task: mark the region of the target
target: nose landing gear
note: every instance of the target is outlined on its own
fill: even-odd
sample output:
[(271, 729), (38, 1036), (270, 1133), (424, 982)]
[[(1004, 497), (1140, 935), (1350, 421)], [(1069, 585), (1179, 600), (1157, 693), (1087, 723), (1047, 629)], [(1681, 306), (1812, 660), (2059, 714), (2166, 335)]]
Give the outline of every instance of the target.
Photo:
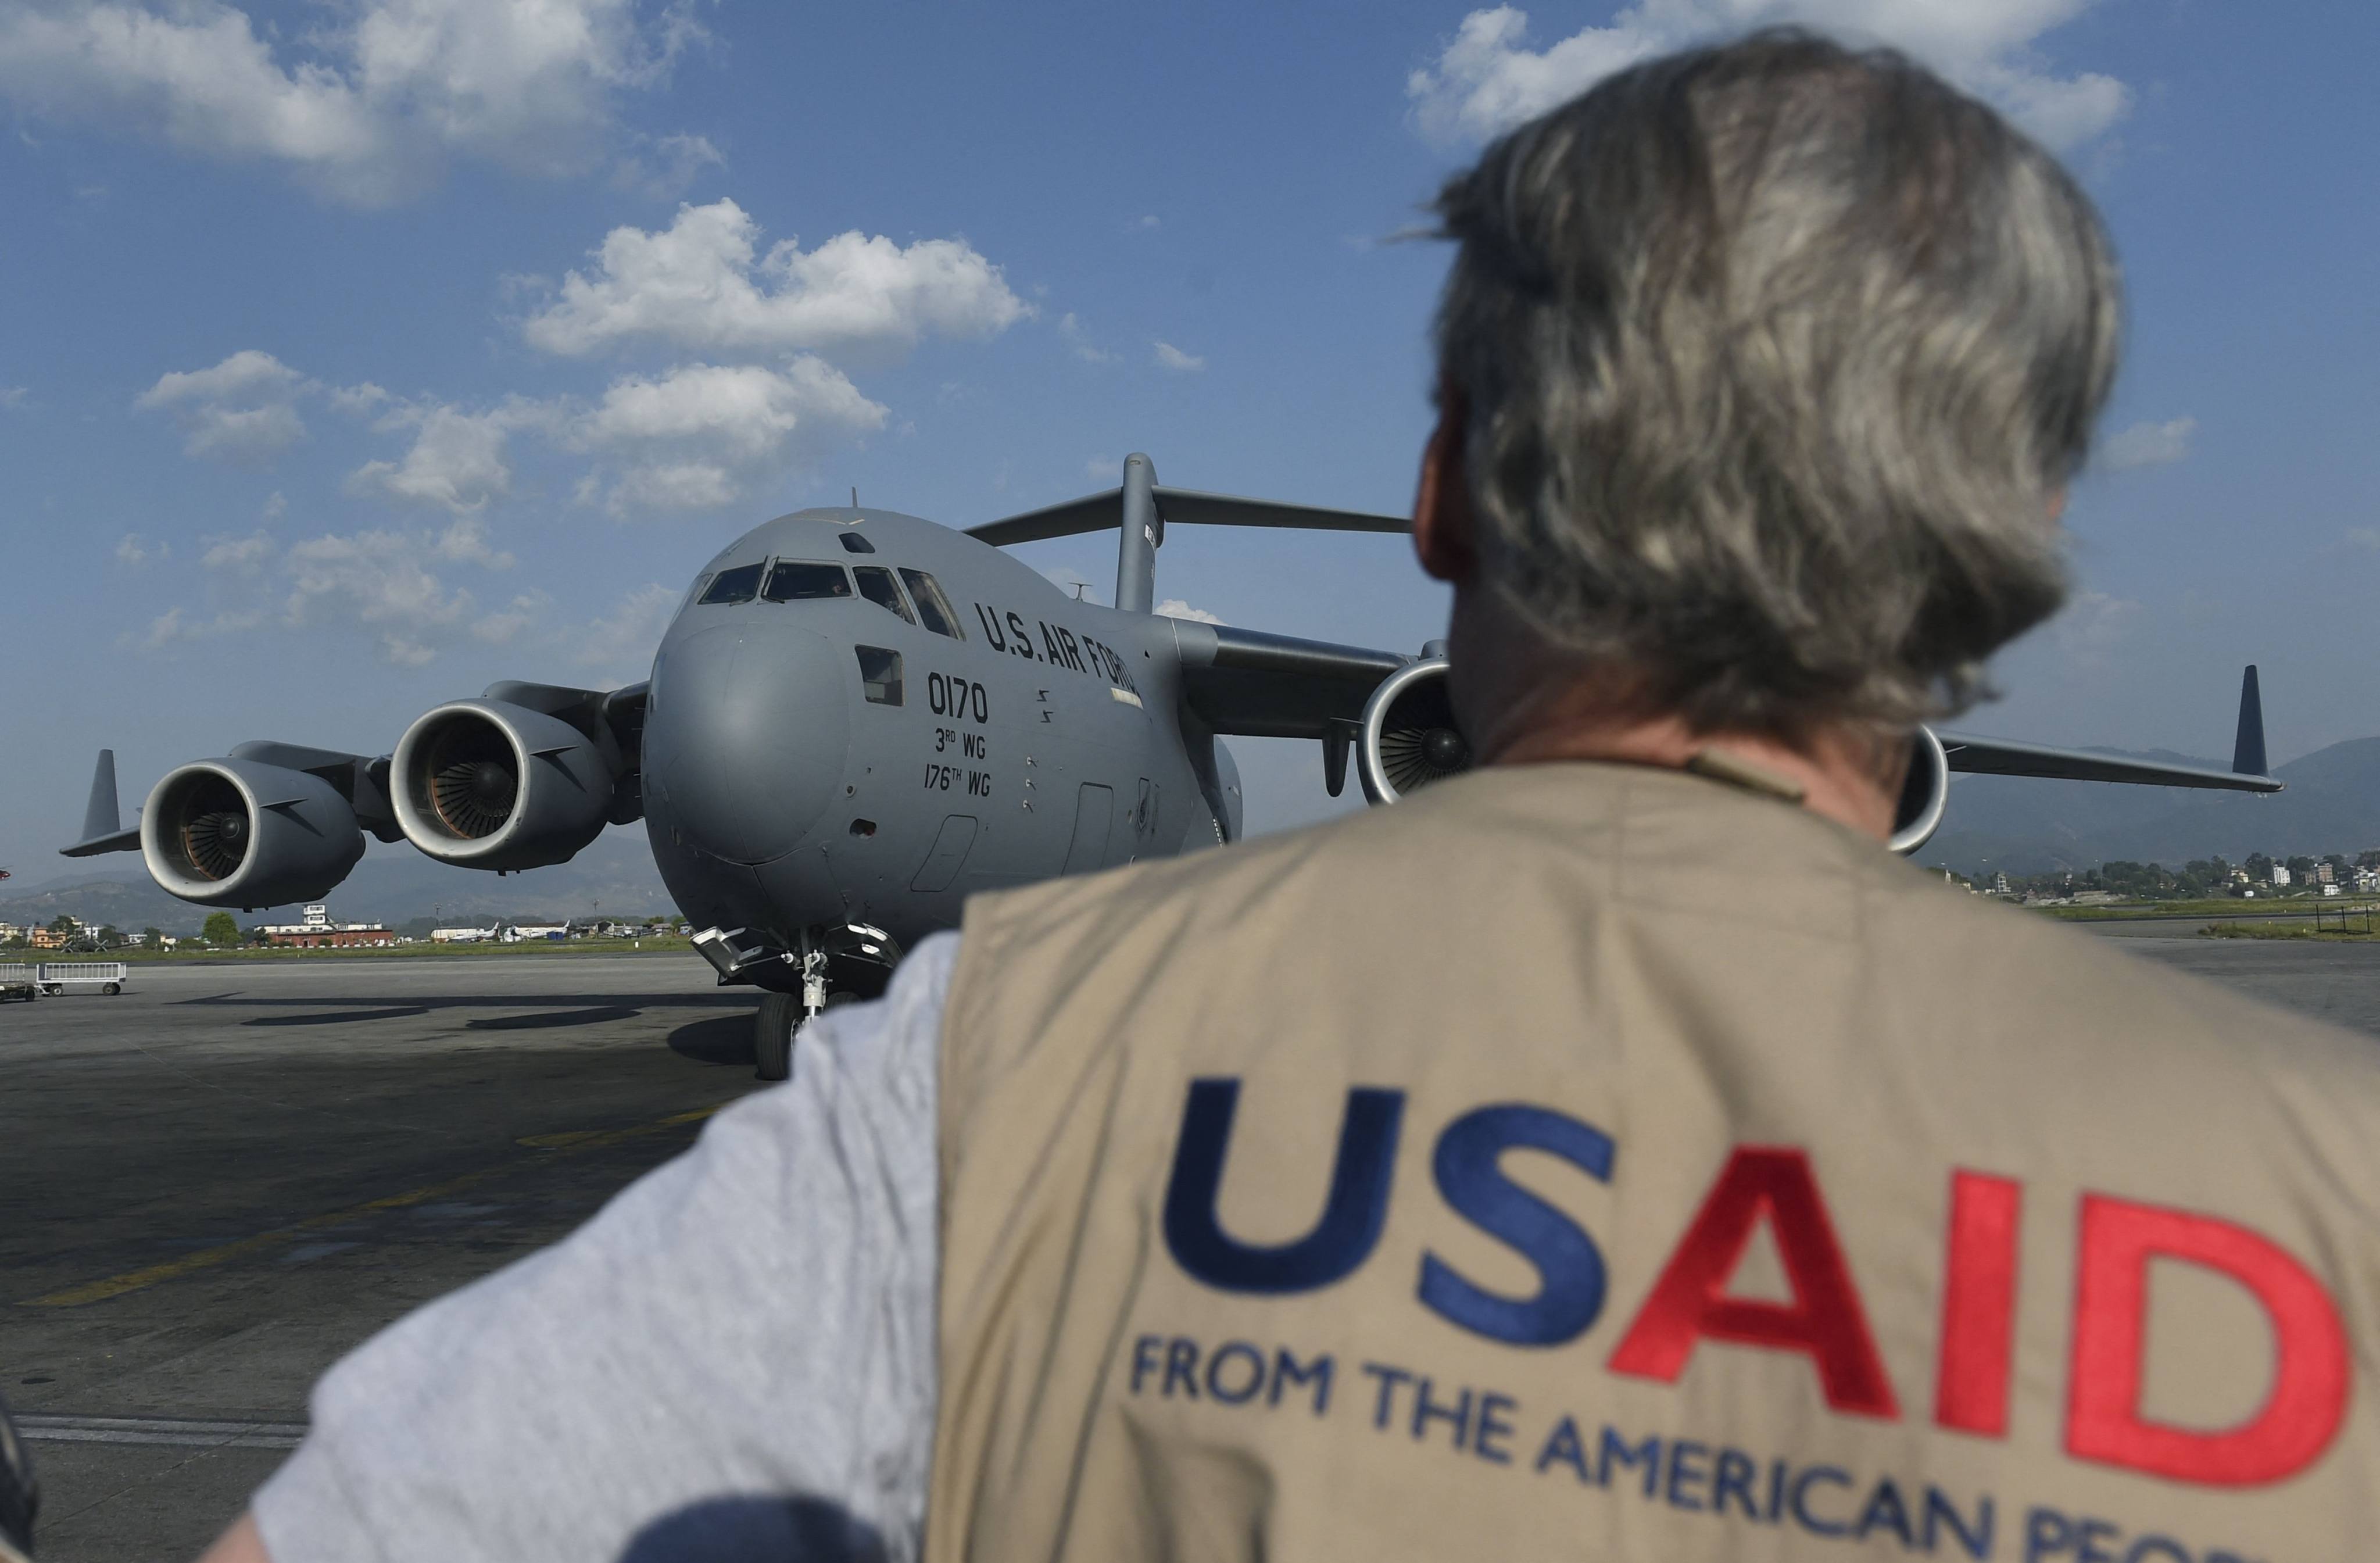
[(883, 930), (862, 925), (803, 929), (801, 953), (774, 950), (745, 930), (709, 929), (696, 936), (695, 944), (720, 971), (722, 982), (752, 982), (767, 986), (755, 1016), (754, 1048), (757, 1078), (779, 1082), (790, 1077), (794, 1048), (801, 1030), (826, 1009), (880, 995), (901, 951)]

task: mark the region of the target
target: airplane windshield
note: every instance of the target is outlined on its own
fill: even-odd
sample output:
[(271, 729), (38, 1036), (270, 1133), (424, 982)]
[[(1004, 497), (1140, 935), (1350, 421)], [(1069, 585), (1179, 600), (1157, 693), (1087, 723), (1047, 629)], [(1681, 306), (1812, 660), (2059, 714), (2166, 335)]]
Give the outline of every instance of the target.
[(739, 603), (751, 601), (756, 595), (763, 567), (758, 563), (720, 571), (699, 600), (704, 604)]
[(855, 566), (854, 571), (861, 596), (910, 623), (916, 622), (890, 570), (880, 566)]
[(900, 572), (917, 603), (924, 627), (936, 634), (962, 640), (965, 637), (949, 600), (933, 576), (922, 571), (904, 568)]
[(763, 596), (771, 602), (829, 598), (845, 598), (852, 595), (852, 586), (842, 565), (785, 561), (778, 563), (771, 572)]

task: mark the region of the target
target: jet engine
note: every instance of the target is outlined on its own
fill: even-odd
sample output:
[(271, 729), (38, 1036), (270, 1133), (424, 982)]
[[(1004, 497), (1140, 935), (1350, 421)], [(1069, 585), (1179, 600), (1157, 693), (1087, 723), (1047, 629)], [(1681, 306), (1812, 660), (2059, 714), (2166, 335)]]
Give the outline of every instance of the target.
[(1939, 829), (1946, 812), (1950, 773), (1944, 745), (1930, 727), (1920, 725), (1913, 739), (1911, 763), (1896, 811), (1893, 833), (1888, 843), (1892, 851), (1906, 857), (1922, 848)]
[(1472, 768), (1470, 745), (1456, 728), (1447, 692), (1448, 661), (1442, 657), (1429, 657), (1407, 664), (1384, 678), (1369, 698), (1362, 717), (1358, 761), (1359, 777), (1366, 798), (1375, 806), (1394, 802), (1418, 788)]
[(504, 701), (470, 698), (443, 704), (417, 720), (401, 737), (394, 752), (390, 792), (403, 834), (424, 854), (451, 865), (498, 871), (515, 871), (565, 862), (602, 831), (623, 770), (615, 746), (600, 742), (558, 717)]
[(314, 774), (234, 757), (191, 762), (168, 772), (152, 791), (140, 825), (140, 849), (150, 874), (170, 894), (200, 904), (251, 909), (319, 899), (345, 878), (363, 854), (364, 841), (354, 808), (331, 783)]
[[(1474, 761), (1467, 743), (1456, 727), (1447, 693), (1448, 663), (1444, 658), (1427, 658), (1405, 665), (1382, 681), (1368, 701), (1362, 718), (1358, 768), (1365, 796), (1374, 805), (1392, 803), (1418, 788), (1470, 769)], [(1940, 827), (1947, 808), (1949, 771), (1945, 746), (1930, 728), (1920, 726), (1915, 734), (1911, 765), (1897, 808), (1890, 850), (1906, 856), (1921, 849)]]

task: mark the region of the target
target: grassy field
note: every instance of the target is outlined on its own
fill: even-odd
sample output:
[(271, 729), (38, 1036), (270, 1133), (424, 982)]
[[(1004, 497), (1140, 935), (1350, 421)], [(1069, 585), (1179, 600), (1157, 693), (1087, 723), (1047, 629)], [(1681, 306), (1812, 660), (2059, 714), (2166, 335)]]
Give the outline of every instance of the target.
[(2318, 929), (2305, 922), (2235, 923), (2213, 923), (2198, 930), (2202, 937), (2269, 940), (2279, 939), (2332, 942), (2380, 942), (2380, 930), (2368, 931), (2361, 927), (2349, 928), (2326, 927)]
[(0, 963), (117, 961), (138, 965), (341, 960), (397, 960), (429, 958), (480, 959), (501, 957), (560, 959), (594, 955), (693, 953), (689, 940), (671, 935), (639, 939), (528, 940), (516, 943), (433, 943), (426, 939), (383, 948), (305, 949), (282, 947), (158, 951), (130, 948), (96, 953), (79, 953), (0, 948)]
[[(2230, 898), (2198, 900), (2168, 900), (2076, 906), (2037, 906), (2031, 909), (2058, 920), (2079, 921), (2137, 919), (2142, 917), (2277, 915), (2311, 917), (2318, 903), (2312, 897), (2246, 901)], [(2335, 899), (2320, 903), (2325, 912), (2335, 912), (2347, 903)]]

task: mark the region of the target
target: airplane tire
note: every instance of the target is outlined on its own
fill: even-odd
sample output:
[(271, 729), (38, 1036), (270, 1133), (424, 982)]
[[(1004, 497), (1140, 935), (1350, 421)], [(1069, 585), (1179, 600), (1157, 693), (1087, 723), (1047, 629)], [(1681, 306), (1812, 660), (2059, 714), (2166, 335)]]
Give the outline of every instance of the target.
[(755, 1046), (756, 1077), (763, 1081), (783, 1081), (789, 1078), (795, 1029), (804, 1017), (797, 995), (771, 992), (763, 995), (755, 1017)]

